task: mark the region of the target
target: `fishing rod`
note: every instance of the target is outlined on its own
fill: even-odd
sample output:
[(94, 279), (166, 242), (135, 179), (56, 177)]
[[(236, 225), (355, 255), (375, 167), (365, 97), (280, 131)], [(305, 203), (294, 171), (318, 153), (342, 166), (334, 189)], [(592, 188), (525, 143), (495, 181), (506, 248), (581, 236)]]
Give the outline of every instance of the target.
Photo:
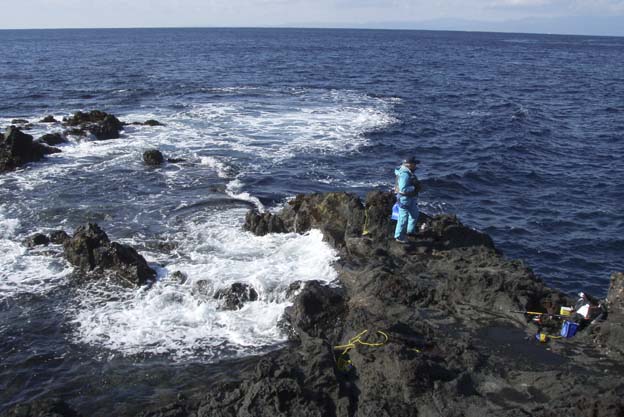
[(519, 310), (510, 311), (513, 313), (519, 313), (527, 315), (540, 317), (542, 316), (554, 318), (570, 319), (571, 315), (552, 314), (550, 313), (541, 312), (525, 311)]

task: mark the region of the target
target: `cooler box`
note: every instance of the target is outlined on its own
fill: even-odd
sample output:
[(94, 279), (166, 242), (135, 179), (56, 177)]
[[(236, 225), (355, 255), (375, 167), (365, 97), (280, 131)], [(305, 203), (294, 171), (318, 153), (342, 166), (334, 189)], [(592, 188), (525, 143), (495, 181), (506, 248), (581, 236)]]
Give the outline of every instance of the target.
[(569, 321), (564, 321), (563, 326), (562, 324), (561, 335), (562, 337), (569, 338), (573, 337), (576, 333), (578, 329), (579, 325), (576, 323)]

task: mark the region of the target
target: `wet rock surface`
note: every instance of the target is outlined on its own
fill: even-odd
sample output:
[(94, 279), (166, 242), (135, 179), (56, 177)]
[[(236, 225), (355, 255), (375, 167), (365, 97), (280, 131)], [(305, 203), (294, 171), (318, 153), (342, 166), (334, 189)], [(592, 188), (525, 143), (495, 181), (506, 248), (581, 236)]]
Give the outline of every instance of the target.
[(50, 134), (46, 134), (37, 140), (37, 142), (45, 144), (51, 146), (59, 145), (67, 142), (67, 139), (60, 133), (54, 133)]
[(50, 242), (50, 238), (44, 234), (40, 233), (38, 233), (31, 236), (24, 241), (24, 244), (28, 247), (42, 246), (47, 246)]
[(151, 149), (146, 151), (143, 153), (143, 160), (146, 165), (151, 166), (158, 166), (164, 163), (165, 160), (163, 155), (159, 150), (155, 149)]
[(145, 260), (136, 250), (129, 246), (115, 242), (111, 242), (106, 234), (98, 225), (90, 223), (77, 229), (72, 237), (64, 242), (64, 254), (68, 261), (77, 267), (82, 274), (79, 274), (82, 279), (97, 278), (109, 273), (123, 283), (138, 286), (144, 285), (152, 282), (157, 274), (150, 268)]
[(245, 303), (258, 300), (258, 292), (251, 286), (244, 283), (234, 283), (228, 288), (217, 290), (214, 295), (214, 299), (219, 300), (220, 304), (219, 308), (222, 310), (236, 310), (242, 308)]
[(0, 172), (12, 170), (30, 162), (34, 162), (42, 160), (44, 156), (53, 153), (60, 152), (60, 150), (48, 146), (44, 144), (33, 141), (33, 136), (24, 133), (18, 128), (12, 126), (7, 128), (2, 136), (0, 136)]
[(88, 132), (92, 133), (96, 139), (101, 140), (116, 139), (120, 137), (120, 131), (123, 130), (123, 123), (113, 115), (98, 110), (94, 110), (89, 112), (76, 112), (73, 116), (63, 119), (65, 125), (71, 128), (69, 134), (84, 134)]
[(42, 120), (41, 118), (40, 123), (58, 123), (58, 121), (51, 115), (47, 115), (49, 116), (45, 116)]

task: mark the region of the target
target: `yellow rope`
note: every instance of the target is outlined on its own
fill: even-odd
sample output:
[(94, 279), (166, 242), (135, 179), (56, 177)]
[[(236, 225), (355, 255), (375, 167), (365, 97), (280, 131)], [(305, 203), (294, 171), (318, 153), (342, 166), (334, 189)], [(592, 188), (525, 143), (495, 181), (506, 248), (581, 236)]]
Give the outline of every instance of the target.
[(376, 331), (384, 337), (384, 341), (375, 343), (363, 341), (361, 338), (363, 336), (368, 332), (368, 330), (364, 330), (349, 340), (347, 344), (335, 346), (334, 349), (337, 350), (343, 349), (342, 355), (345, 355), (350, 349), (356, 348), (357, 344), (372, 347), (379, 347), (384, 345), (388, 342), (389, 338), (387, 334), (382, 331)]

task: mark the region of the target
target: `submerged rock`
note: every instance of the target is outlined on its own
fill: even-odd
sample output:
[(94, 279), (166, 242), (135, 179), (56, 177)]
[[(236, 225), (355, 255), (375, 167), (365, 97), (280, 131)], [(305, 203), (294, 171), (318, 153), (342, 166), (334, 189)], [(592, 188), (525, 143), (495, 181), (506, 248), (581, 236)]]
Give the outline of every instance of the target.
[(31, 236), (24, 241), (24, 244), (28, 247), (33, 247), (43, 245), (47, 246), (50, 242), (50, 240), (47, 235), (40, 233), (38, 233), (32, 236)]
[(29, 121), (25, 119), (13, 119), (12, 121), (11, 119), (11, 124), (18, 125), (24, 125), (29, 124)]
[(41, 118), (40, 123), (58, 123), (58, 121), (51, 115), (47, 115), (49, 116), (45, 116), (42, 120)]
[(53, 133), (51, 134), (46, 134), (37, 140), (37, 142), (42, 143), (46, 145), (53, 146), (65, 143), (67, 143), (67, 139), (60, 133)]
[(143, 160), (146, 165), (153, 166), (158, 166), (164, 163), (164, 159), (163, 155), (159, 150), (155, 149), (150, 149), (152, 150), (148, 150), (143, 153)]
[(68, 261), (74, 265), (81, 271), (85, 273), (90, 273), (89, 276), (96, 275), (101, 275), (108, 272), (128, 283), (139, 286), (152, 282), (157, 274), (147, 264), (144, 258), (135, 250), (129, 246), (110, 241), (107, 235), (98, 225), (90, 223), (78, 228), (70, 239), (64, 243), (64, 254)]
[(220, 309), (225, 310), (236, 310), (242, 308), (244, 303), (258, 300), (258, 294), (254, 288), (248, 284), (242, 283), (234, 283), (228, 288), (216, 290), (213, 298), (220, 301)]
[(158, 121), (153, 119), (146, 120), (148, 121), (143, 122), (143, 125), (150, 126), (165, 126), (165, 125)]

